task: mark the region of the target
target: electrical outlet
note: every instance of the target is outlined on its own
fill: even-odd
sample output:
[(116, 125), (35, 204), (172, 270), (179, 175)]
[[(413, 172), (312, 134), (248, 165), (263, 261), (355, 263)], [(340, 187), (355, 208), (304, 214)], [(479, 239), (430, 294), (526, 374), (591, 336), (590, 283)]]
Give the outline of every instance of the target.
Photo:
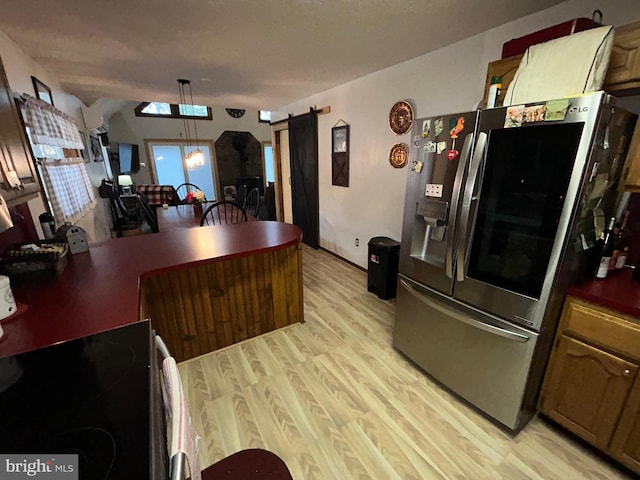
[(355, 246), (358, 247), (359, 247), (359, 238), (355, 238)]
[(425, 190), (425, 196), (436, 197), (442, 197), (442, 193), (443, 185), (441, 184), (427, 184)]

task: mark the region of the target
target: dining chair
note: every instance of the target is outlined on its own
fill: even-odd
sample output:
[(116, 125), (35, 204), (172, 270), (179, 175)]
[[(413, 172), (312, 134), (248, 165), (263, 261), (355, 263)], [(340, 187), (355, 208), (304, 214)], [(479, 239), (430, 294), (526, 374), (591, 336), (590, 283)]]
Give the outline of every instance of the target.
[(146, 197), (143, 195), (138, 194), (137, 197), (139, 207), (142, 217), (146, 222), (150, 229), (152, 233), (156, 233), (160, 231), (159, 230), (157, 216), (155, 211), (149, 204)]
[(248, 215), (252, 215), (254, 218), (258, 219), (259, 212), (261, 199), (258, 187), (254, 187), (247, 195), (243, 207)]
[(186, 197), (189, 192), (193, 192), (202, 191), (197, 185), (187, 182), (180, 185), (176, 188), (177, 200), (176, 204), (188, 204)]
[(208, 206), (204, 212), (200, 222), (200, 226), (208, 225), (227, 224), (242, 223), (247, 221), (248, 219), (246, 212), (241, 206), (234, 202), (230, 201), (219, 201)]
[(246, 184), (242, 184), (237, 188), (236, 203), (237, 203), (244, 208), (245, 208), (246, 200), (247, 200), (248, 188)]

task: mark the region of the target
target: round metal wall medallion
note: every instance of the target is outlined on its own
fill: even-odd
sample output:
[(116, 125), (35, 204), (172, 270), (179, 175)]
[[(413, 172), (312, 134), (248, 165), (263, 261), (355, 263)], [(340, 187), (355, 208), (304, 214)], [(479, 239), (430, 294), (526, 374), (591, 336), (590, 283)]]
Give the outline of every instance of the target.
[(406, 144), (400, 143), (392, 145), (389, 156), (389, 161), (392, 166), (396, 168), (400, 168), (404, 167), (407, 163), (408, 159), (408, 148)]
[(397, 135), (401, 135), (406, 133), (411, 128), (414, 114), (411, 104), (406, 101), (397, 101), (392, 107), (389, 114), (389, 126), (393, 133)]

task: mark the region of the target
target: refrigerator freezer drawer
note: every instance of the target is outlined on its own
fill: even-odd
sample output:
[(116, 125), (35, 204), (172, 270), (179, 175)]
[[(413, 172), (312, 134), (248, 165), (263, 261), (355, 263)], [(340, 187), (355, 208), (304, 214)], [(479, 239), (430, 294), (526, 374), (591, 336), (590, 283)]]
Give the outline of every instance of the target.
[(396, 318), (393, 336), (394, 347), (401, 351), (434, 378), (501, 423), (513, 430), (519, 429), (527, 379), (537, 341), (538, 335), (460, 304), (401, 275), (396, 300)]

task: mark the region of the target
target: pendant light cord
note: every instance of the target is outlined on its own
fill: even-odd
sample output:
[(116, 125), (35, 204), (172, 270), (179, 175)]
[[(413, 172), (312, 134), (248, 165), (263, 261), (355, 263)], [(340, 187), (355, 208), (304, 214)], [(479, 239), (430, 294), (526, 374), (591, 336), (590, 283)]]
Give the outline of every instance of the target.
[[(189, 84), (191, 90), (190, 81), (185, 79), (178, 79), (179, 87), (179, 99), (178, 112), (180, 115), (180, 105), (186, 105), (186, 96), (184, 88), (184, 84)], [(185, 115), (183, 115), (183, 122), (186, 138), (187, 136), (187, 144), (191, 154), (192, 147), (190, 126)]]
[(193, 118), (194, 129), (195, 139), (195, 146), (196, 150), (200, 149), (198, 144), (199, 142), (197, 130), (197, 124), (195, 116), (195, 104), (194, 106), (192, 91), (191, 82), (188, 83), (190, 92), (191, 110), (191, 114)]

